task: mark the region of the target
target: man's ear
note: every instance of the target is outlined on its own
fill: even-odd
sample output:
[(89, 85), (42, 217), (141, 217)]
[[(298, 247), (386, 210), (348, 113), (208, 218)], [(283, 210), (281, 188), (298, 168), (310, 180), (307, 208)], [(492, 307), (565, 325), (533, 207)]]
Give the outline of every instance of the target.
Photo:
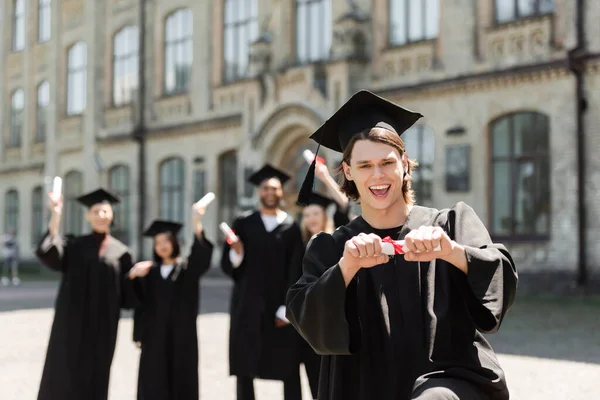
[(350, 167), (344, 160), (343, 163), (342, 161), (343, 172), (347, 180), (351, 181), (353, 180), (352, 177)]
[(402, 162), (404, 174), (408, 174), (409, 170), (408, 172), (409, 165), (408, 167), (408, 156), (406, 152), (404, 152), (402, 156)]

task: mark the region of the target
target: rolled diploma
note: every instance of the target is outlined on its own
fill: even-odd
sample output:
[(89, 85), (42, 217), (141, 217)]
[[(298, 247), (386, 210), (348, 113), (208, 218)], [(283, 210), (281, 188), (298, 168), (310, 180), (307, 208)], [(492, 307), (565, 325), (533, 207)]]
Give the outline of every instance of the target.
[(234, 243), (238, 241), (239, 240), (237, 236), (229, 226), (224, 222), (223, 222), (219, 224), (219, 227), (226, 237), (229, 244)]
[(53, 178), (52, 196), (55, 201), (59, 199), (62, 193), (62, 178), (57, 176)]
[[(394, 248), (394, 246), (390, 243), (383, 242), (382, 245), (382, 253), (388, 255), (392, 256), (395, 255)], [(399, 253), (402, 254), (408, 252), (408, 248), (404, 245), (404, 240), (398, 240), (400, 241), (396, 241), (396, 243), (402, 246), (402, 249), (404, 253)], [(437, 251), (441, 250), (441, 247), (439, 245), (433, 250)]]
[(205, 208), (215, 199), (215, 195), (213, 192), (209, 192), (204, 196), (196, 203), (199, 207), (204, 208)]
[(307, 149), (305, 151), (304, 149), (303, 155), (307, 163), (311, 164), (313, 161), (315, 157), (314, 153), (311, 150)]

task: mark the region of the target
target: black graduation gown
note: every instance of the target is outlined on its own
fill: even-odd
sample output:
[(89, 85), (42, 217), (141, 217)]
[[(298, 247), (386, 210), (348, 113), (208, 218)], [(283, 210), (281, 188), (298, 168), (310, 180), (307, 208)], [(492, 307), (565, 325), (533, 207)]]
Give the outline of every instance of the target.
[(232, 228), (240, 238), (244, 245), (244, 257), (240, 266), (234, 269), (229, 258), (230, 245), (224, 245), (221, 263), (222, 271), (234, 279), (230, 308), (230, 335), (229, 350), (230, 374), (241, 377), (281, 380), (291, 379), (298, 374), (298, 336), (291, 325), (280, 328), (275, 327), (275, 315), (278, 308), (284, 304), (287, 290), (301, 272), (301, 265), (303, 246), (299, 227), (290, 215), (273, 231), (267, 232), (259, 211), (246, 214), (234, 221)]
[(135, 309), (134, 320), (134, 340), (142, 343), (138, 377), (138, 400), (197, 400), (199, 396), (197, 318), (199, 307), (199, 279), (210, 267), (213, 245), (203, 237), (200, 241), (195, 235), (189, 258), (180, 260), (165, 280), (160, 273), (160, 265), (154, 264), (147, 275), (140, 279), (144, 290), (140, 306)]
[[(116, 342), (118, 321), (120, 317), (120, 308), (133, 308), (137, 303), (136, 283), (128, 279), (127, 275), (132, 265), (132, 258), (129, 249), (114, 237), (94, 233), (84, 236), (51, 237), (46, 233), (35, 253), (44, 265), (63, 274), (55, 305), (55, 314), (38, 396), (38, 400), (106, 400), (108, 395), (110, 369)], [(103, 257), (99, 256), (100, 246), (105, 239)]]
[(397, 256), (387, 265), (373, 268), (386, 268), (385, 278), (389, 283), (382, 288), (376, 288), (372, 269), (361, 269), (346, 290), (338, 263), (346, 241), (357, 234), (375, 232), (361, 216), (331, 235), (321, 233), (310, 242), (303, 263), (303, 277), (289, 289), (287, 297), (287, 314), (291, 322), (322, 358), (319, 392), (319, 400), (409, 400), (414, 390), (436, 378), (455, 378), (470, 383), (488, 398), (502, 400), (509, 398), (504, 374), (491, 347), (482, 334), (496, 332), (514, 299), (518, 279), (514, 263), (504, 245), (493, 243), (486, 229), (473, 210), (461, 201), (451, 209), (439, 210), (414, 206), (400, 232), (399, 238), (422, 225), (440, 226), (458, 243), (465, 247), (468, 261), (468, 274), (438, 259), (430, 263), (407, 263), (402, 256)]

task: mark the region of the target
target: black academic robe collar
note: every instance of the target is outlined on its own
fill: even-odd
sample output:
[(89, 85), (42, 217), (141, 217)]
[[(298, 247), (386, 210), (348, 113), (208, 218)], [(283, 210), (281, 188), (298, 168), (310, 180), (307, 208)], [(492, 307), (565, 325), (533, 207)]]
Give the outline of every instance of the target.
[[(415, 205), (414, 205), (409, 213), (405, 222), (402, 226), (401, 230), (399, 234), (399, 238), (402, 238), (411, 231), (424, 225), (428, 225), (435, 214), (438, 213), (438, 210), (431, 208)], [(357, 232), (372, 232), (374, 228), (367, 223), (362, 216), (358, 216), (346, 226), (352, 231)]]
[(285, 219), (271, 231), (267, 231), (267, 230), (262, 218), (262, 213), (259, 211), (261, 210), (257, 210), (252, 214), (251, 218), (252, 216), (256, 221), (259, 226), (261, 226), (266, 233), (274, 233), (276, 232), (282, 227), (290, 225), (293, 219), (289, 213), (285, 213), (287, 214)]

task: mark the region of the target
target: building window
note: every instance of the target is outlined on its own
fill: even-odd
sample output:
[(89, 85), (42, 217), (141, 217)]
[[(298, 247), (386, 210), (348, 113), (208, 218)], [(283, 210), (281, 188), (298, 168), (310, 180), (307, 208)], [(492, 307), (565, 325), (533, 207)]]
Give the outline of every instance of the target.
[(68, 52), (68, 66), (67, 89), (67, 115), (77, 115), (82, 113), (86, 106), (86, 99), (87, 89), (86, 85), (87, 79), (87, 47), (85, 43), (81, 41), (73, 45)]
[(33, 188), (32, 195), (32, 214), (31, 237), (33, 245), (37, 245), (41, 240), (43, 236), (45, 228), (44, 219), (44, 203), (43, 188), (40, 186)]
[(138, 88), (138, 77), (139, 63), (138, 59), (139, 49), (138, 27), (134, 26), (128, 26), (123, 28), (115, 35), (113, 45), (113, 106), (119, 106), (131, 103), (136, 89)]
[(164, 55), (165, 59), (164, 83), (165, 87), (165, 95), (174, 94), (187, 91), (189, 84), (193, 59), (193, 26), (192, 13), (190, 9), (180, 9), (171, 14), (167, 19), (165, 25), (165, 51)]
[(42, 43), (48, 41), (51, 37), (51, 0), (38, 0), (38, 42)]
[(223, 154), (219, 157), (219, 174), (218, 178), (219, 184), (219, 193), (217, 197), (219, 202), (219, 221), (223, 221), (228, 223), (232, 223), (235, 217), (236, 209), (238, 204), (237, 197), (237, 151), (230, 151)]
[(21, 51), (24, 49), (25, 39), (25, 0), (14, 0), (13, 6), (12, 49), (15, 52)]
[(296, 0), (297, 13), (296, 16), (296, 52), (298, 63), (306, 63), (324, 60), (328, 59), (332, 40), (332, 21), (331, 0)]
[(35, 139), (38, 142), (43, 142), (46, 138), (48, 106), (50, 101), (50, 89), (48, 81), (44, 81), (38, 86), (37, 93), (37, 121)]
[(415, 159), (420, 165), (412, 171), (411, 180), (412, 178), (412, 187), (416, 196), (417, 202), (427, 201), (432, 200), (433, 192), (433, 180), (435, 152), (435, 136), (433, 131), (425, 125), (417, 125), (408, 129), (402, 136), (409, 159)]
[(194, 202), (200, 199), (207, 193), (206, 186), (206, 173), (203, 160), (200, 159), (196, 161), (194, 166), (193, 189)]
[(533, 112), (524, 112), (509, 115), (495, 121), (491, 126), (492, 144), (491, 173), (492, 182), (491, 205), (491, 233), (497, 237), (547, 237), (550, 233), (550, 179), (549, 156), (549, 120), (547, 116)]
[(72, 171), (66, 174), (64, 182), (64, 209), (66, 233), (76, 235), (82, 234), (83, 212), (82, 206), (77, 202), (77, 198), (82, 195), (83, 187), (83, 177), (81, 172), (77, 171)]
[(9, 233), (13, 230), (18, 232), (19, 224), (19, 196), (16, 190), (12, 189), (5, 193), (5, 224), (4, 229), (5, 233)]
[(112, 235), (125, 244), (130, 245), (130, 217), (131, 213), (130, 204), (130, 172), (129, 167), (122, 165), (113, 166), (109, 171), (109, 190), (113, 193), (120, 199), (120, 203), (113, 205), (114, 219), (113, 226), (111, 230)]
[(554, 12), (555, 6), (555, 0), (495, 0), (495, 19), (497, 23), (503, 23), (529, 17), (542, 15)]
[(258, 0), (225, 0), (224, 23), (224, 61), (225, 81), (230, 81), (241, 78), (247, 75), (249, 62), (250, 46), (258, 37)]
[(439, 31), (439, 6), (440, 0), (390, 0), (389, 29), (389, 40), (391, 45), (398, 46), (413, 42), (437, 38)]
[(185, 178), (184, 163), (182, 159), (178, 158), (171, 158), (162, 162), (160, 166), (160, 218), (182, 222), (184, 219), (184, 200)]
[(18, 89), (13, 92), (11, 98), (10, 121), (10, 132), (9, 136), (8, 147), (19, 147), (21, 143), (21, 140), (23, 128), (24, 100), (24, 93), (23, 89)]

